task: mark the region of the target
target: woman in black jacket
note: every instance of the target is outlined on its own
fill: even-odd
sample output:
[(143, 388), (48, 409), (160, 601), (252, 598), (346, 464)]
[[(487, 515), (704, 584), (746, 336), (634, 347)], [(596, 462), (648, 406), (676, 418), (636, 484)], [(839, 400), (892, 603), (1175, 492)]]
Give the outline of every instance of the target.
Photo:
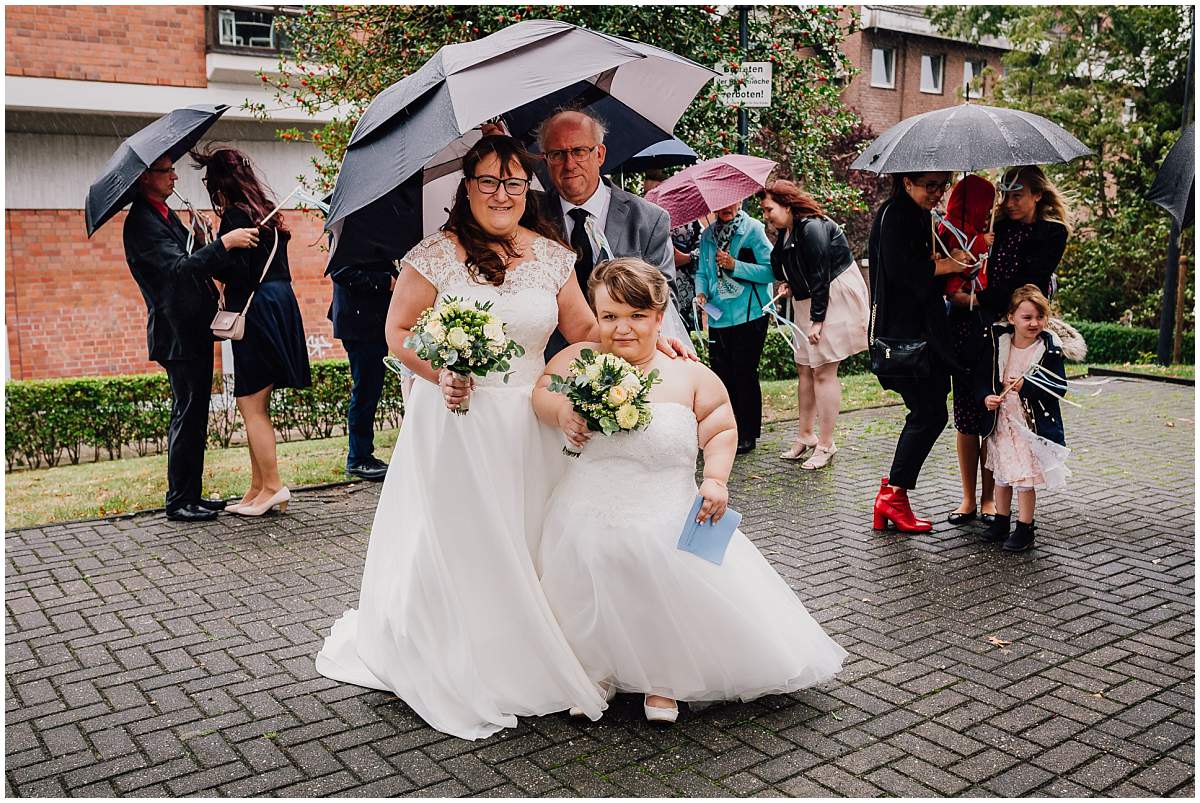
[[(1034, 285), (1049, 299), (1052, 291), (1052, 277), (1062, 258), (1069, 235), (1068, 214), (1059, 192), (1038, 166), (1024, 166), (1007, 170), (1000, 184), (1003, 201), (997, 213), (994, 236), (987, 268), (987, 287), (978, 293), (975, 302), (977, 315), (960, 314), (974, 331), (962, 333), (975, 352), (964, 348), (964, 357), (970, 361), (991, 351), (990, 324), (1005, 319), (1013, 292), (1026, 285)], [(959, 375), (963, 380), (955, 391), (955, 423), (964, 423), (958, 444), (959, 466), (964, 488), (964, 500), (947, 518), (953, 524), (965, 523), (975, 516), (975, 505), (965, 490), (975, 484), (975, 468), (986, 459), (986, 445), (982, 442), (980, 426), (988, 418), (983, 405), (968, 392), (958, 393), (971, 384), (966, 375)], [(990, 526), (995, 514), (986, 509), (992, 497), (990, 472), (984, 467), (979, 517)], [(967, 310), (972, 302), (966, 293), (959, 292), (949, 297), (958, 310)]]
[[(795, 324), (806, 331), (806, 336), (793, 338), (794, 359), (797, 367), (798, 433), (793, 446), (779, 457), (795, 461), (812, 448), (814, 454), (800, 467), (811, 470), (828, 466), (837, 450), (832, 440), (840, 405), (841, 387), (836, 374), (840, 361), (867, 349), (868, 291), (841, 227), (825, 216), (818, 202), (791, 181), (779, 180), (769, 185), (758, 195), (766, 221), (778, 232), (770, 260), (776, 277), (792, 300)], [(820, 419), (819, 438), (813, 431), (815, 420)]]
[(950, 184), (947, 171), (894, 175), (892, 197), (881, 205), (870, 233), (869, 248), (873, 311), (868, 338), (888, 341), (892, 346), (906, 341), (924, 341), (923, 354), (915, 365), (891, 367), (892, 350), (879, 347), (873, 357), (882, 356), (888, 364), (875, 366), (882, 387), (899, 393), (909, 411), (898, 441), (889, 476), (884, 478), (874, 503), (874, 528), (885, 529), (889, 520), (904, 532), (928, 532), (933, 523), (914, 517), (906, 492), (914, 487), (921, 467), (948, 420), (946, 401), (950, 387), (950, 370), (957, 365), (951, 349), (941, 277), (964, 270), (970, 258), (957, 248), (946, 258), (934, 259), (931, 212)]
[(250, 487), (240, 502), (225, 509), (241, 515), (259, 516), (278, 505), (282, 512), (290, 499), (290, 492), (280, 479), (276, 454), (275, 432), (269, 414), (270, 392), (277, 387), (305, 388), (311, 385), (310, 367), (300, 311), (292, 287), (286, 249), (290, 235), (279, 212), (263, 225), (262, 221), (275, 208), (245, 155), (234, 148), (218, 148), (205, 153), (193, 153), (193, 157), (205, 171), (204, 180), (214, 208), (221, 217), (220, 232), (245, 227), (257, 227), (261, 235), (256, 249), (239, 251), (213, 275), (222, 282), (225, 309), (240, 312), (250, 300), (243, 339), (232, 341), (235, 368), (234, 395), (245, 423), (252, 470)]

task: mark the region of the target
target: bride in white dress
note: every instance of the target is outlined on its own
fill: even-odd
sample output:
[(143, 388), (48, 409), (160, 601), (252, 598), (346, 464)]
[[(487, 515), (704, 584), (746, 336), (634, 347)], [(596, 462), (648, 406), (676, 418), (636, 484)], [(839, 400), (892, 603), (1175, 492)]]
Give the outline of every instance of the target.
[[(464, 179), (445, 230), (424, 240), (404, 258), (386, 324), (389, 347), (417, 374), (373, 524), (357, 610), (347, 611), (335, 624), (316, 660), (317, 671), (335, 680), (394, 692), (435, 729), (467, 739), (482, 738), (516, 723), (516, 716), (542, 715), (576, 706), (596, 720), (606, 704), (572, 653), (542, 593), (532, 559), (540, 534), (545, 502), (566, 461), (559, 432), (538, 424), (530, 406), (531, 387), (543, 372), (543, 349), (556, 326), (572, 341), (595, 337), (596, 323), (574, 275), (574, 252), (553, 240), (534, 203), (525, 204), (533, 163), (510, 137), (484, 137), (464, 158)], [(446, 296), (489, 302), (525, 350), (507, 384), (499, 374), (466, 383), (447, 371), (437, 372), (401, 344), (420, 312)], [(471, 403), (465, 416), (449, 413), (470, 393)]]
[[(553, 357), (533, 394), (534, 407), (543, 423), (559, 427), (583, 454), (570, 465), (548, 504), (541, 543), (541, 582), (566, 638), (592, 680), (611, 694), (618, 690), (644, 694), (647, 719), (674, 722), (679, 712), (675, 701), (746, 700), (773, 693), (786, 693), (821, 683), (839, 672), (847, 653), (829, 637), (747, 537), (736, 530), (719, 567), (675, 546), (698, 491), (705, 498), (699, 517), (722, 517), (729, 499), (726, 484), (735, 456), (737, 433), (727, 392), (718, 377), (700, 363), (662, 359), (653, 348), (669, 295), (661, 274), (641, 260), (619, 259), (597, 266), (588, 285), (601, 330), (598, 344), (574, 344)], [(616, 354), (648, 372), (658, 368), (663, 380), (650, 391), (653, 418), (645, 430), (592, 437), (565, 397), (547, 390), (550, 374), (567, 375), (570, 363), (584, 347)], [(704, 480), (698, 490), (695, 479), (698, 442), (704, 452)]]

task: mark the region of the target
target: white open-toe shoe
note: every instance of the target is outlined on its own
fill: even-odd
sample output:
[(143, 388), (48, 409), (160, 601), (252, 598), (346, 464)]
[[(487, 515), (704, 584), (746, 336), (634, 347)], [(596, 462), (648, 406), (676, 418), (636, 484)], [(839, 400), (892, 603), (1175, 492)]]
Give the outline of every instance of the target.
[(670, 708), (663, 708), (650, 705), (644, 701), (644, 713), (647, 721), (654, 722), (675, 723), (679, 714), (678, 703)]
[[(604, 691), (605, 703), (610, 702), (615, 698), (617, 691), (615, 684), (600, 684)], [(568, 710), (571, 717), (582, 717), (586, 716), (585, 712), (580, 708), (576, 707), (572, 707)]]

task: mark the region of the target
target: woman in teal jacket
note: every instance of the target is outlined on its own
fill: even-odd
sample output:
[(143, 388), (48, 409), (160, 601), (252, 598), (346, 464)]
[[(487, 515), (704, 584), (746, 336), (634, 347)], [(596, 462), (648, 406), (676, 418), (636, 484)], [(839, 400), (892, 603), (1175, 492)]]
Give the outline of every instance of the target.
[(716, 221), (701, 235), (696, 283), (697, 301), (714, 311), (707, 315), (711, 338), (709, 348), (711, 367), (724, 383), (729, 393), (738, 431), (738, 455), (754, 449), (761, 430), (762, 400), (758, 369), (768, 329), (768, 318), (762, 308), (771, 298), (773, 274), (770, 262), (771, 246), (762, 223), (750, 217), (736, 203), (716, 212)]

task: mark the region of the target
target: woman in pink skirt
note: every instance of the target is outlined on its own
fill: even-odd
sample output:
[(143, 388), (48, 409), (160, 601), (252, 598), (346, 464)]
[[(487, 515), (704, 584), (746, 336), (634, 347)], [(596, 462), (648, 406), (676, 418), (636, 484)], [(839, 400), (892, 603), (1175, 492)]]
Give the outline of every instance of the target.
[[(836, 374), (839, 362), (868, 348), (867, 335), (869, 308), (868, 290), (841, 227), (825, 216), (820, 205), (791, 181), (781, 180), (769, 184), (759, 195), (764, 216), (778, 234), (771, 256), (772, 267), (792, 300), (795, 323), (805, 335), (792, 337), (798, 376), (798, 432), (794, 445), (779, 456), (786, 460), (798, 460), (812, 449), (812, 455), (800, 466), (805, 469), (821, 469), (830, 463), (836, 451), (833, 435), (840, 404), (841, 386)], [(814, 425), (819, 419), (819, 434), (814, 434)]]

